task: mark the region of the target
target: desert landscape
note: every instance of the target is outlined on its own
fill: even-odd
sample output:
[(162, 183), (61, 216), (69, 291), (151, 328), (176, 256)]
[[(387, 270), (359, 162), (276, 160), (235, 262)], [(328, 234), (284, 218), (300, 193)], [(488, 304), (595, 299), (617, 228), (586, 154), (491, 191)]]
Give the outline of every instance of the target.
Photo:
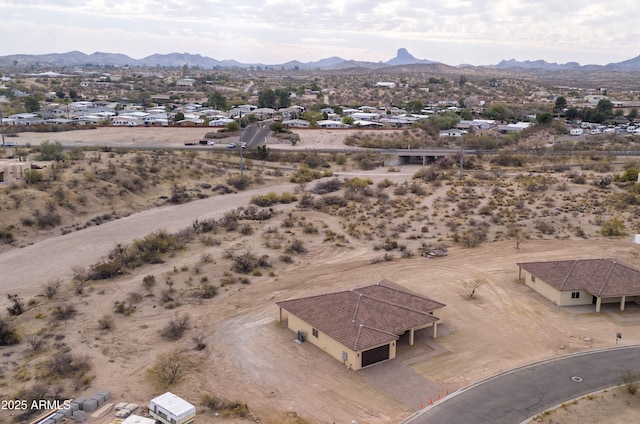
[[(63, 268), (64, 251), (24, 258), (39, 270), (52, 270), (46, 279), (31, 279), (22, 272), (18, 288), (7, 269), (0, 285), (3, 307), (12, 307), (11, 294), (24, 301), (24, 312), (5, 318), (23, 342), (1, 348), (3, 366), (0, 387), (3, 399), (24, 396), (82, 396), (109, 389), (115, 400), (144, 404), (167, 388), (196, 405), (201, 423), (398, 423), (428, 402), (493, 374), (536, 361), (582, 351), (616, 346), (616, 332), (623, 333), (622, 344), (640, 344), (640, 307), (630, 304), (622, 314), (613, 305), (596, 314), (591, 308), (559, 308), (517, 280), (518, 262), (564, 259), (615, 257), (640, 267), (639, 250), (632, 237), (640, 230), (637, 208), (622, 201), (628, 187), (602, 178), (623, 172), (629, 161), (617, 158), (572, 157), (563, 164), (544, 157), (529, 159), (523, 166), (499, 166), (489, 158), (479, 158), (461, 180), (455, 164), (424, 167), (409, 165), (362, 170), (350, 159), (338, 165), (335, 154), (325, 154), (330, 173), (305, 183), (298, 180), (301, 157), (289, 156), (273, 162), (249, 159), (245, 163), (251, 187), (264, 195), (248, 196), (228, 182), (239, 174), (236, 153), (190, 150), (168, 152), (128, 151), (127, 147), (183, 148), (186, 141), (202, 139), (208, 129), (100, 128), (93, 130), (52, 133), (22, 133), (15, 139), (24, 150), (48, 142), (70, 146), (99, 148), (69, 158), (53, 179), (51, 162), (38, 162), (35, 151), (28, 156), (43, 167), (44, 181), (19, 188), (3, 187), (1, 216), (6, 227), (12, 226), (12, 241), (3, 245), (0, 257), (18, 250), (38, 252), (38, 242), (73, 236), (77, 245), (88, 247), (73, 257), (73, 267)], [(277, 320), (276, 301), (367, 286), (385, 278), (446, 305), (436, 340), (422, 335), (412, 347), (399, 343), (397, 359), (353, 372), (309, 343), (294, 344), (295, 334)], [(90, 276), (119, 243), (123, 250), (153, 232), (139, 233), (136, 215), (151, 208), (159, 212), (150, 228), (169, 229), (167, 243), (181, 243), (151, 260), (105, 279)], [(537, 417), (535, 421), (553, 423), (601, 423), (597, 410), (616, 423), (640, 418), (637, 399), (614, 389)], [(300, 131), (299, 150), (344, 147), (345, 130)], [(154, 377), (153, 369), (171, 354), (179, 358), (180, 374), (169, 384)], [(83, 363), (71, 379), (51, 372), (50, 358), (60, 353), (71, 355), (71, 363)], [(33, 209), (55, 213), (60, 217), (57, 225), (40, 229), (22, 224)], [(187, 224), (183, 229), (162, 220), (164, 209), (179, 208)], [(621, 231), (608, 237), (601, 229), (615, 218), (624, 223)], [(79, 193), (103, 190), (108, 195), (79, 202)], [(447, 249), (446, 257), (428, 258), (422, 254), (435, 247)], [(17, 411), (0, 414), (0, 422), (22, 422)], [(483, 280), (472, 299), (464, 282)], [(142, 181), (125, 190), (118, 190), (117, 181)], [(114, 241), (107, 236), (116, 228), (129, 236)], [(266, 144), (275, 150), (288, 144), (272, 138)], [(85, 223), (108, 212), (111, 216), (103, 222)], [(111, 423), (113, 414), (92, 421)], [(219, 399), (214, 409), (204, 396)], [(178, 336), (170, 331), (172, 323), (182, 330)], [(159, 167), (142, 176), (140, 169)]]

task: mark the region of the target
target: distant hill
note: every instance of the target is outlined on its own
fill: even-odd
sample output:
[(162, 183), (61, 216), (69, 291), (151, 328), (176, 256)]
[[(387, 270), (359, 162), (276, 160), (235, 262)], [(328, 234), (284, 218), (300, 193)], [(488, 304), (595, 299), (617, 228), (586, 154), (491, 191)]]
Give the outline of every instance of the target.
[(550, 63), (543, 60), (529, 61), (517, 61), (513, 59), (509, 60), (503, 60), (496, 65), (495, 68), (500, 69), (514, 69), (537, 70), (549, 70), (553, 71), (564, 70), (575, 70), (581, 68), (580, 64), (576, 62), (569, 62), (565, 64)]
[(422, 59), (417, 59), (412, 55), (404, 48), (399, 48), (395, 57), (384, 63), (388, 65), (393, 66), (401, 65), (420, 64), (429, 64), (438, 63), (433, 61)]
[[(305, 63), (295, 60), (280, 64), (242, 63), (232, 59), (226, 60), (219, 60), (197, 54), (184, 53), (154, 54), (141, 59), (135, 59), (123, 54), (99, 52), (88, 54), (77, 51), (36, 55), (17, 54), (0, 57), (0, 67), (20, 69), (51, 66), (56, 67), (94, 65), (92, 66), (137, 67), (198, 67), (206, 69), (239, 67), (246, 68), (268, 68), (292, 70), (342, 70), (354, 68), (369, 69), (380, 69), (423, 64), (432, 65), (441, 63), (425, 59), (419, 59), (415, 57), (404, 48), (399, 48), (395, 57), (385, 62), (373, 62), (349, 60), (334, 56), (316, 61)], [(640, 70), (640, 56), (617, 63), (611, 63), (605, 66), (597, 65), (581, 65), (576, 62), (569, 62), (564, 64), (550, 63), (543, 60), (526, 61), (504, 60), (490, 67), (502, 70), (556, 71), (571, 70), (585, 71), (602, 70), (612, 70), (631, 71)], [(473, 68), (473, 65), (459, 65), (465, 68)]]

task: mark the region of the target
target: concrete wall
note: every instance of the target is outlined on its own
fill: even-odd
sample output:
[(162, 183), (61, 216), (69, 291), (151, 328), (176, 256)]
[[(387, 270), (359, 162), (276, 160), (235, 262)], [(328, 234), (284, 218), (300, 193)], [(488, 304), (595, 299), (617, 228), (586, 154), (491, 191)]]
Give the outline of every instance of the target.
[[(350, 349), (318, 330), (318, 337), (313, 336), (313, 327), (309, 324), (300, 319), (292, 314), (288, 314), (288, 328), (296, 333), (300, 330), (305, 332), (305, 341), (310, 343), (318, 347), (334, 358), (352, 369), (356, 370), (361, 368), (361, 357), (360, 352), (356, 352)], [(343, 362), (343, 352), (347, 352), (347, 360)]]
[(522, 276), (526, 285), (557, 305), (559, 306), (588, 305), (593, 303), (593, 296), (584, 290), (574, 290), (579, 293), (579, 298), (572, 298), (572, 293), (575, 291), (560, 291), (544, 281), (540, 277), (535, 277), (535, 282), (533, 276), (528, 272), (522, 268)]
[(31, 165), (30, 162), (1, 161), (0, 162), (0, 181), (7, 182), (13, 182), (21, 180), (24, 178), (24, 172), (31, 169)]
[[(585, 305), (593, 304), (593, 295), (583, 290), (575, 290), (577, 291), (566, 291), (560, 292), (560, 302), (557, 304), (560, 306)], [(574, 292), (580, 293), (578, 298), (572, 298), (572, 293)]]
[(545, 282), (539, 278), (536, 277), (534, 282), (534, 277), (530, 273), (523, 269), (522, 270), (522, 276), (526, 285), (557, 305), (559, 305), (560, 301), (560, 292), (556, 289)]

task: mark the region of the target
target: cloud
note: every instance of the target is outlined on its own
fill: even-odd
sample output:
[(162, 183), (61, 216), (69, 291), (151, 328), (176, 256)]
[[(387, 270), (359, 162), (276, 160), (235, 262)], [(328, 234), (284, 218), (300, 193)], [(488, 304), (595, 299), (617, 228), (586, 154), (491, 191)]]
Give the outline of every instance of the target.
[(496, 0), (480, 3), (469, 0), (449, 0), (445, 2), (427, 2), (416, 0), (330, 0), (293, 3), (289, 0), (199, 0), (132, 1), (128, 0), (0, 0), (0, 25), (6, 38), (13, 42), (0, 44), (0, 54), (38, 53), (75, 50), (120, 52), (137, 58), (156, 53), (189, 51), (217, 58), (235, 58), (244, 62), (278, 63), (293, 59), (311, 61), (334, 55), (350, 59), (377, 61), (390, 59), (398, 47), (406, 47), (417, 57), (453, 64), (463, 63), (490, 64), (506, 58), (605, 63), (627, 59), (636, 56), (640, 10), (634, 0), (617, 0), (615, 5), (597, 0)]

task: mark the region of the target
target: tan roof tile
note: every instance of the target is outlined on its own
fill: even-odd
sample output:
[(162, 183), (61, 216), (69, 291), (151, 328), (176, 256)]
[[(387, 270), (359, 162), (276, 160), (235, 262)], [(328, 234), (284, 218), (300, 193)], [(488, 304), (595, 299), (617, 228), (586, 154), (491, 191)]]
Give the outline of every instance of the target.
[(518, 263), (517, 265), (561, 291), (585, 290), (593, 295), (601, 297), (633, 296), (640, 295), (640, 271), (625, 263), (615, 258), (601, 259), (571, 260), (538, 262)]
[(399, 334), (418, 326), (435, 322), (438, 318), (430, 314), (436, 309), (444, 307), (445, 305), (415, 293), (389, 281), (384, 280), (377, 284), (346, 291), (278, 302), (276, 304), (315, 328), (355, 351), (371, 348), (397, 339)]

